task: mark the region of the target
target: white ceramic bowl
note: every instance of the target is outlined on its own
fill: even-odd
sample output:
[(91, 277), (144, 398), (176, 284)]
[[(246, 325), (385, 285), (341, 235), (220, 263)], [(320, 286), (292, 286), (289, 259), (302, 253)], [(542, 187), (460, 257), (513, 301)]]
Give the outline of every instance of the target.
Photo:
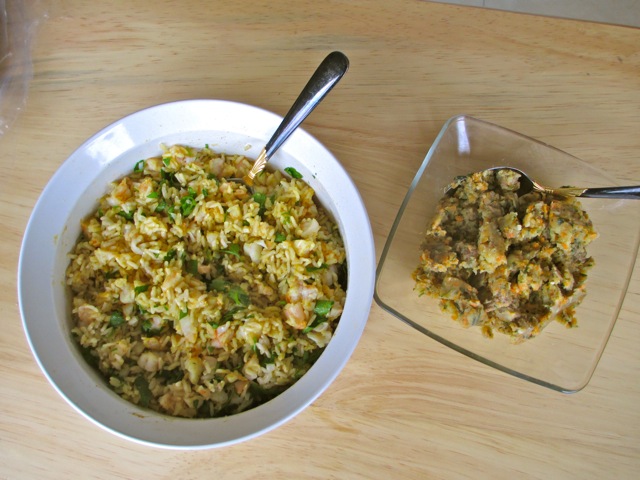
[(105, 128), (87, 141), (64, 162), (43, 191), (33, 211), (24, 236), (19, 262), (18, 293), (24, 328), (33, 353), (43, 372), (58, 392), (77, 410), (87, 418), (115, 434), (141, 443), (176, 449), (195, 449), (227, 445), (251, 438), (277, 427), (300, 412), (318, 397), (337, 376), (354, 350), (367, 321), (372, 299), (375, 273), (375, 249), (368, 216), (356, 187), (340, 164), (327, 149), (305, 131), (298, 129), (272, 158), (269, 164), (280, 169), (293, 165), (315, 190), (318, 198), (336, 219), (346, 246), (348, 269), (347, 299), (341, 320), (333, 338), (314, 366), (293, 386), (272, 400), (251, 410), (224, 418), (208, 419), (185, 419), (168, 417), (136, 406), (124, 400), (108, 388), (105, 381), (84, 360), (70, 333), (71, 316), (64, 280), (68, 254), (80, 234), (80, 220), (92, 211), (110, 182), (130, 172), (138, 160), (160, 154), (159, 144), (182, 144), (201, 147), (207, 144), (221, 152), (242, 154), (254, 159), (280, 122), (280, 117), (255, 107), (226, 101), (208, 100), (190, 100), (159, 105), (130, 115)]

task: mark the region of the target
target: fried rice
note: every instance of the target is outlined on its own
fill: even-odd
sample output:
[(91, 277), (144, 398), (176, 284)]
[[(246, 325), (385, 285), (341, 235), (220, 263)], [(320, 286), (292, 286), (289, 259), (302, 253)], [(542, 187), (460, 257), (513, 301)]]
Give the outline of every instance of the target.
[(111, 388), (129, 402), (169, 415), (184, 417), (217, 417), (237, 413), (264, 403), (292, 385), (313, 365), (332, 337), (344, 308), (346, 255), (337, 225), (314, 199), (314, 191), (294, 169), (262, 172), (255, 180), (253, 190), (228, 178), (244, 176), (252, 164), (245, 156), (217, 154), (213, 149), (177, 145), (163, 148), (160, 156), (137, 161), (131, 174), (113, 183), (93, 214), (81, 222), (82, 232), (70, 255), (66, 278), (72, 301), (73, 333), (86, 359), (100, 371)]

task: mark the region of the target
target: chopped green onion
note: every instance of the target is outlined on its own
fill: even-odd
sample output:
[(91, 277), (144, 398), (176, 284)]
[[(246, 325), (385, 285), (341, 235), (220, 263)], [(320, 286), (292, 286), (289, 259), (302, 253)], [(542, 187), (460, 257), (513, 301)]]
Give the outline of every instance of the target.
[(134, 384), (140, 396), (140, 404), (144, 407), (148, 407), (152, 396), (147, 380), (141, 375), (140, 375), (135, 378)]
[(287, 237), (286, 234), (279, 232), (275, 234), (275, 241), (276, 243), (280, 243), (286, 240)]
[(145, 164), (145, 160), (143, 159), (144, 160), (139, 160), (134, 166), (133, 172), (138, 172), (143, 171)]
[(244, 307), (240, 305), (236, 305), (224, 313), (221, 320), (222, 320), (222, 324), (226, 323), (232, 320), (235, 313), (243, 309)]
[(167, 385), (173, 384), (179, 381), (183, 378), (184, 374), (182, 369), (176, 367), (172, 370), (161, 370), (157, 375), (163, 379)]
[(170, 164), (171, 158), (167, 157), (163, 157), (162, 160), (165, 166), (169, 166)]
[(135, 286), (134, 291), (135, 295), (137, 295), (140, 293), (146, 292), (149, 288), (149, 285), (141, 285), (136, 287)]
[(314, 312), (316, 315), (326, 317), (332, 309), (334, 302), (330, 300), (318, 300), (314, 308)]
[(211, 289), (218, 292), (226, 292), (230, 283), (225, 280), (221, 278), (217, 278), (212, 280), (209, 284), (210, 289)]
[(183, 217), (186, 217), (192, 213), (196, 206), (196, 202), (194, 198), (191, 196), (186, 196), (181, 199), (181, 212)]
[(121, 325), (126, 322), (121, 312), (117, 311), (116, 311), (111, 314), (109, 321), (109, 324), (114, 327), (116, 327)]
[(305, 333), (305, 334), (310, 332), (318, 326), (323, 323), (327, 321), (326, 317), (321, 316), (317, 316), (312, 323), (303, 329), (303, 333)]
[(124, 218), (129, 221), (133, 220), (134, 213), (133, 211), (129, 212), (123, 211), (125, 210), (120, 210), (118, 213), (118, 215), (122, 216)]
[(153, 329), (153, 325), (151, 321), (149, 320), (144, 320), (142, 323), (142, 331), (145, 333), (150, 333)]
[(252, 348), (253, 352), (257, 355), (259, 362), (260, 365), (264, 367), (268, 364), (273, 364), (275, 361), (275, 356), (276, 358), (275, 351), (273, 355), (262, 354), (258, 348), (257, 347), (257, 342), (253, 343)]
[(249, 296), (241, 287), (237, 286), (231, 286), (228, 291), (227, 294), (236, 305), (248, 306), (250, 302)]
[(158, 204), (155, 210), (158, 214), (159, 213), (165, 210), (167, 206), (165, 200), (161, 200)]
[(158, 198), (159, 194), (159, 193), (155, 191), (151, 193), (147, 196), (147, 198), (154, 199)]
[(264, 213), (266, 209), (265, 205), (267, 198), (266, 194), (260, 192), (256, 192), (253, 196), (253, 200), (257, 203), (259, 204), (259, 214), (261, 217)]
[(267, 356), (267, 355), (262, 354), (259, 352), (257, 352), (259, 360), (259, 364), (263, 367), (267, 366), (266, 365), (275, 363), (276, 358), (275, 354)]
[(170, 184), (170, 186), (178, 187), (182, 186), (176, 177), (174, 172), (169, 172), (163, 169), (160, 171), (162, 179)]
[(283, 170), (285, 170), (285, 172), (289, 174), (292, 178), (299, 179), (303, 178), (303, 175), (299, 172), (293, 167), (287, 167)]
[(180, 310), (179, 319), (185, 318), (188, 314), (188, 308), (185, 308), (185, 310), (181, 311)]
[(163, 261), (169, 261), (175, 258), (177, 254), (176, 250), (174, 249), (172, 249), (168, 251), (164, 257)]
[(198, 261), (195, 259), (191, 259), (186, 262), (186, 269), (187, 273), (189, 273), (195, 276), (198, 272)]
[(327, 321), (326, 317), (332, 309), (334, 302), (330, 300), (318, 300), (314, 308), (314, 312), (316, 315), (316, 317), (312, 323), (303, 329), (303, 333), (308, 333), (314, 329), (321, 324)]
[(105, 279), (108, 280), (114, 278), (118, 275), (119, 272), (117, 270), (113, 270), (104, 273)]
[(320, 271), (325, 269), (329, 266), (328, 265), (324, 263), (319, 266), (315, 267), (316, 266), (310, 266), (310, 265), (306, 267), (306, 271), (310, 273), (312, 273)]
[(234, 255), (239, 258), (241, 258), (240, 251), (240, 246), (236, 244), (230, 244), (228, 248), (229, 249), (221, 250), (221, 252), (226, 253), (233, 255)]

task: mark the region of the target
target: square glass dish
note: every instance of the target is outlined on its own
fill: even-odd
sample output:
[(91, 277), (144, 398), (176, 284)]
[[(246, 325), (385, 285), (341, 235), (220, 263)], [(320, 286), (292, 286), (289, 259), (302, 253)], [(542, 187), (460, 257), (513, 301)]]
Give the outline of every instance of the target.
[(465, 328), (441, 311), (436, 298), (417, 294), (412, 274), (418, 265), (424, 233), (447, 186), (458, 176), (498, 166), (517, 167), (542, 184), (551, 187), (570, 185), (581, 187), (613, 186), (618, 183), (605, 173), (562, 151), (516, 132), (467, 116), (456, 116), (445, 124), (418, 170), (397, 215), (379, 261), (376, 277), (375, 300), (382, 308), (426, 335), (472, 358), (517, 377), (566, 393), (578, 391), (587, 385), (603, 352), (620, 310), (635, 263), (640, 239), (640, 204), (637, 200), (580, 198), (581, 205), (588, 214), (599, 236), (587, 247), (596, 264), (588, 271), (585, 298), (576, 310), (577, 328), (568, 328), (556, 321), (551, 322), (538, 336), (516, 345), (507, 335), (496, 333), (492, 339), (484, 337), (478, 327)]

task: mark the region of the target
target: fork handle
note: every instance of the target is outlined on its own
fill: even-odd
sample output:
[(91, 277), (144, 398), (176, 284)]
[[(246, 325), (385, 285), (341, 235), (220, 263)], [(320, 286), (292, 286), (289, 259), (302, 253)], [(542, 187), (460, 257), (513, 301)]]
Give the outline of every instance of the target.
[(600, 198), (636, 199), (640, 199), (640, 186), (623, 186), (619, 187), (611, 187), (589, 188), (585, 189), (579, 196), (581, 197)]

